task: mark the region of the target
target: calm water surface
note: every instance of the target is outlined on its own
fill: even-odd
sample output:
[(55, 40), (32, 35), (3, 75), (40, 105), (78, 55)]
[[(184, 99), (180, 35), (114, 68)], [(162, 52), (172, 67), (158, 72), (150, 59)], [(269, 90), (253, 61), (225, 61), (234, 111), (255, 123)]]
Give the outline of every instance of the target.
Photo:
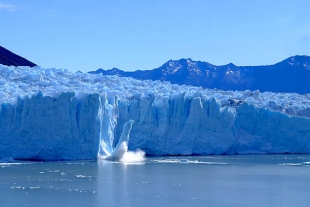
[(310, 206), (310, 155), (239, 155), (237, 156), (210, 156), (188, 157), (165, 157), (147, 158), (144, 162), (136, 163), (126, 163), (106, 161), (74, 161), (52, 162), (0, 162), (0, 188), (1, 206), (42, 206), (46, 207), (53, 206), (86, 206), (90, 207), (103, 206), (130, 207), (141, 206), (153, 207), (162, 206), (258, 206)]

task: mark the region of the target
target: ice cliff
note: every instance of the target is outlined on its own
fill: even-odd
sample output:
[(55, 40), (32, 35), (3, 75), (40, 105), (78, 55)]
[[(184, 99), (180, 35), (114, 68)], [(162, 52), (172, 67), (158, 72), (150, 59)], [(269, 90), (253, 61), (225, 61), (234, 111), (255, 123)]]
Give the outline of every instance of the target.
[(74, 73), (60, 69), (49, 69), (37, 67), (11, 67), (0, 65), (0, 158), (57, 160), (66, 159), (94, 159), (98, 156), (113, 156), (115, 147), (129, 139), (128, 146), (130, 150), (141, 149), (150, 155), (182, 155), (217, 154), (272, 153), (310, 153), (310, 95), (248, 91), (226, 91), (206, 89), (157, 81), (141, 81), (130, 78), (124, 78), (113, 76), (94, 75), (80, 72)]

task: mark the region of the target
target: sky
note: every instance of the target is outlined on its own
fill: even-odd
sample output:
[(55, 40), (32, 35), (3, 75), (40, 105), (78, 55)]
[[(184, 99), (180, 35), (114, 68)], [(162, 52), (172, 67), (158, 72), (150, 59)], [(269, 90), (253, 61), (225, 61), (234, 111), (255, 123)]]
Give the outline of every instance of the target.
[(274, 64), (294, 55), (310, 55), (310, 0), (304, 0), (141, 0), (15, 0), (0, 0), (0, 45), (42, 67), (65, 68), (72, 72), (81, 71), (85, 72), (100, 69), (110, 69), (115, 67), (126, 71), (155, 69), (171, 59), (175, 60), (186, 58), (208, 62), (215, 65), (224, 65), (230, 63), (240, 66), (251, 65), (267, 65)]

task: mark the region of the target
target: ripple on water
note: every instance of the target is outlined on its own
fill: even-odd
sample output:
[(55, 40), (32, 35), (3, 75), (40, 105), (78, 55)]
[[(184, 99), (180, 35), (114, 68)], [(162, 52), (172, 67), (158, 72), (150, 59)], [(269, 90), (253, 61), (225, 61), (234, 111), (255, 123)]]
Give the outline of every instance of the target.
[(186, 164), (198, 164), (215, 165), (226, 165), (229, 163), (221, 162), (208, 162), (195, 160), (183, 159), (162, 159), (158, 160), (154, 160), (153, 162), (158, 163), (169, 163)]

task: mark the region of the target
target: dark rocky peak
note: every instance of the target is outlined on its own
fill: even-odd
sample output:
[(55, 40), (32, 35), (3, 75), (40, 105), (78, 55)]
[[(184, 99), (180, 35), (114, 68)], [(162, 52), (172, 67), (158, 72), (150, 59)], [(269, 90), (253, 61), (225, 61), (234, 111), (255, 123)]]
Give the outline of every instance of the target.
[(17, 55), (1, 46), (0, 47), (0, 64), (6, 65), (9, 66), (28, 66), (33, 67), (37, 65), (33, 63), (22, 57), (18, 55)]
[(293, 56), (286, 59), (276, 64), (276, 65), (283, 66), (302, 67), (308, 70), (310, 70), (310, 58), (309, 56), (301, 55), (296, 55), (298, 56)]
[(233, 68), (238, 67), (232, 63), (228, 63), (230, 64), (224, 65), (230, 68)]
[(113, 69), (109, 69), (108, 71), (113, 72), (118, 72), (123, 71), (117, 68), (111, 68)]

